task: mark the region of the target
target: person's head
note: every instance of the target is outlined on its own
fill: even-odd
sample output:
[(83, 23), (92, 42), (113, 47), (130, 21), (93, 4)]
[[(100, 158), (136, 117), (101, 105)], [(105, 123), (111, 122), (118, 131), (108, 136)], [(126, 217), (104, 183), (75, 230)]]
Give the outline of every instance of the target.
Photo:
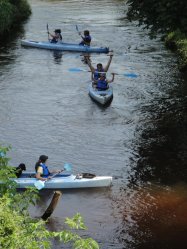
[(61, 29), (55, 29), (54, 33), (55, 32), (57, 34), (61, 34)]
[(23, 171), (27, 170), (26, 169), (26, 165), (23, 163), (21, 163), (21, 165), (20, 163), (18, 167)]
[(45, 163), (47, 161), (48, 157), (49, 156), (43, 155), (42, 154), (39, 158), (39, 161), (43, 163)]
[(103, 65), (100, 63), (97, 64), (97, 69), (98, 71), (102, 71), (103, 69)]
[(89, 36), (89, 31), (87, 30), (85, 30), (84, 33), (85, 36)]

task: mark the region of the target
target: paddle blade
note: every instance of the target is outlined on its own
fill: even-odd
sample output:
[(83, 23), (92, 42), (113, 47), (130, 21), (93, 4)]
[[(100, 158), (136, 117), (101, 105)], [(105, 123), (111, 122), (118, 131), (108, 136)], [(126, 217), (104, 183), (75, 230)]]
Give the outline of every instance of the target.
[(138, 76), (136, 74), (132, 73), (125, 73), (124, 76), (131, 78), (136, 78)]
[(76, 25), (76, 29), (78, 33), (79, 32), (78, 25)]
[(37, 180), (34, 184), (37, 189), (40, 190), (44, 188), (45, 186), (45, 182), (40, 180)]
[(68, 70), (71, 72), (80, 72), (84, 70), (77, 68), (76, 68), (69, 68)]
[(65, 163), (64, 165), (64, 169), (67, 171), (71, 171), (72, 169), (72, 165), (68, 163)]

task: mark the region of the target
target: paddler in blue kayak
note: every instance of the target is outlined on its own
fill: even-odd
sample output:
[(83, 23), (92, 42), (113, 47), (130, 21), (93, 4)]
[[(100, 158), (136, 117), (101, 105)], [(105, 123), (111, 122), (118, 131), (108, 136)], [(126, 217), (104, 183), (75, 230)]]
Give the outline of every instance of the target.
[(107, 72), (111, 63), (113, 56), (113, 54), (110, 54), (109, 57), (109, 59), (107, 64), (104, 68), (103, 65), (100, 63), (98, 63), (96, 68), (94, 68), (94, 67), (91, 63), (91, 61), (89, 57), (90, 56), (85, 56), (87, 63), (93, 75), (94, 79), (94, 80), (98, 80), (100, 77), (101, 73), (103, 73)]
[(36, 177), (38, 179), (44, 181), (46, 181), (47, 178), (50, 178), (50, 176), (52, 173), (56, 173), (60, 172), (59, 170), (49, 171), (48, 167), (46, 165), (46, 161), (48, 160), (48, 156), (44, 155), (41, 155), (35, 165)]
[(54, 34), (51, 34), (48, 30), (47, 34), (48, 32), (48, 36), (49, 35), (53, 38), (49, 41), (52, 43), (61, 43), (62, 41), (61, 29), (55, 29), (54, 32)]
[(84, 45), (89, 46), (90, 46), (91, 40), (90, 32), (87, 30), (84, 31), (84, 36), (81, 35), (81, 32), (79, 32), (79, 34), (82, 38), (82, 41), (78, 44), (84, 46), (86, 46)]

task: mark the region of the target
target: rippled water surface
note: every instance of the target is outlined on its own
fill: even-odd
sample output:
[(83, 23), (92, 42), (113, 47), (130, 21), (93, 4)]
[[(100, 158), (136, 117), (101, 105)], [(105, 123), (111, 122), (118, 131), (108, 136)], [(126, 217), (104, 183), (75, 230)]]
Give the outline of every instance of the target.
[[(50, 229), (58, 230), (63, 227), (64, 218), (79, 212), (83, 215), (88, 230), (82, 234), (92, 237), (98, 241), (102, 249), (114, 248), (119, 249), (155, 248), (166, 249), (186, 248), (187, 217), (186, 213), (187, 203), (186, 182), (187, 172), (185, 163), (186, 159), (187, 136), (186, 127), (186, 87), (177, 70), (175, 57), (167, 50), (159, 40), (150, 40), (146, 32), (138, 28), (135, 23), (129, 23), (126, 18), (126, 8), (125, 1), (116, 0), (92, 1), (48, 1), (30, 0), (33, 14), (30, 18), (7, 44), (1, 45), (0, 52), (0, 141), (12, 145), (11, 158), (11, 164), (16, 166), (21, 162), (25, 162), (28, 169), (32, 170), (40, 154), (47, 154), (49, 158), (48, 164), (60, 169), (65, 161), (72, 163), (74, 173), (81, 172), (88, 172), (100, 175), (113, 175), (113, 186), (109, 189), (81, 190), (69, 190), (63, 191), (63, 196), (51, 218), (49, 225)], [(114, 99), (108, 107), (102, 108), (92, 101), (88, 96), (89, 72), (69, 72), (70, 67), (80, 68), (86, 71), (89, 67), (81, 61), (81, 54), (68, 52), (56, 53), (52, 51), (20, 47), (20, 39), (25, 38), (35, 40), (47, 40), (46, 26), (47, 22), (51, 32), (56, 28), (62, 28), (63, 41), (79, 43), (80, 39), (75, 28), (77, 24), (80, 30), (89, 29), (93, 39), (92, 46), (108, 46), (115, 52), (109, 72), (126, 73), (136, 73), (138, 78), (129, 78), (122, 75), (117, 75), (113, 84), (114, 92)], [(41, 195), (41, 200), (37, 207), (32, 213), (37, 216), (41, 216), (49, 203), (53, 193), (44, 191)], [(99, 61), (105, 65), (109, 58), (106, 54), (92, 54), (91, 59), (95, 66)], [(53, 248), (62, 248), (61, 244), (56, 243)]]

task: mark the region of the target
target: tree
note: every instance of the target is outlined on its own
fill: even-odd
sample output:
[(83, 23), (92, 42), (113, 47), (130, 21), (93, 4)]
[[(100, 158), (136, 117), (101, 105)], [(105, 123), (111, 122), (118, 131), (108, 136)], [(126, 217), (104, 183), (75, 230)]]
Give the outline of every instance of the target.
[(183, 33), (187, 34), (187, 1), (185, 0), (131, 0), (127, 0), (127, 4), (129, 5), (127, 16), (130, 21), (134, 20), (138, 20), (140, 25), (144, 25), (144, 27), (150, 29), (150, 36), (155, 37), (157, 33), (166, 34), (170, 32), (174, 31), (178, 29)]

